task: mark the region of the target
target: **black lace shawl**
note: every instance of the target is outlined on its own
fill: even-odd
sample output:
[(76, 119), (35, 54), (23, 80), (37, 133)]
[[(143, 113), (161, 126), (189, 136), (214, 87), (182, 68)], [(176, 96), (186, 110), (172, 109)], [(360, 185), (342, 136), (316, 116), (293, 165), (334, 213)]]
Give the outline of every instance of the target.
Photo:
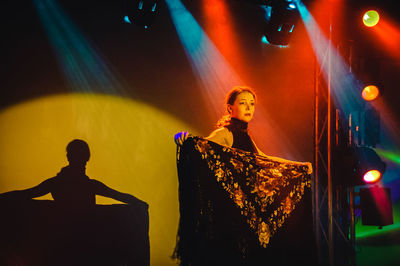
[[(310, 189), (311, 177), (307, 173), (306, 166), (290, 163), (281, 163), (253, 153), (219, 145), (213, 142), (197, 137), (189, 137), (182, 146), (178, 147), (177, 158), (179, 185), (180, 219), (176, 246), (173, 257), (180, 260), (181, 265), (271, 265), (259, 262), (267, 259), (272, 263), (270, 243), (300, 202), (306, 190)], [(312, 222), (311, 207), (306, 214), (308, 221), (305, 229), (312, 239)], [(290, 246), (280, 241), (273, 241), (277, 251)], [(296, 225), (301, 227), (301, 222)], [(283, 236), (289, 238), (295, 236)]]

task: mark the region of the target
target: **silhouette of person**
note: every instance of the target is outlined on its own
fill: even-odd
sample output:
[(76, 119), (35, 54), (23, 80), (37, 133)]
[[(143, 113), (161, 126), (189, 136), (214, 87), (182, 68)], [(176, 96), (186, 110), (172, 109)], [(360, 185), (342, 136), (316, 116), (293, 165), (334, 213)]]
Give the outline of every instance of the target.
[(12, 191), (0, 194), (0, 198), (11, 200), (27, 200), (42, 196), (50, 192), (56, 204), (60, 206), (75, 208), (83, 208), (95, 205), (95, 195), (99, 195), (117, 200), (129, 204), (141, 206), (148, 208), (148, 204), (129, 194), (120, 192), (110, 188), (98, 180), (90, 179), (86, 174), (86, 165), (90, 157), (90, 150), (88, 144), (84, 141), (79, 139), (75, 139), (68, 144), (66, 149), (69, 165), (65, 167), (54, 177), (48, 179), (36, 186), (28, 189)]

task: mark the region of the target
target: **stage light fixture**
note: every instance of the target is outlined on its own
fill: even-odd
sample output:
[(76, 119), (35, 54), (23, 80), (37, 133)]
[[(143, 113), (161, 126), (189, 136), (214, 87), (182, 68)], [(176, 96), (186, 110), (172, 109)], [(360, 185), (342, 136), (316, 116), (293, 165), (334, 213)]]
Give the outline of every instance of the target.
[(289, 3), (287, 7), (287, 9), (291, 10), (296, 9), (296, 5), (293, 3)]
[(363, 22), (365, 26), (369, 27), (373, 27), (378, 24), (380, 17), (378, 12), (374, 10), (370, 10), (366, 12), (365, 12), (363, 16)]
[(368, 85), (364, 87), (361, 94), (363, 99), (367, 101), (372, 101), (379, 97), (380, 93), (380, 92), (379, 88), (375, 85)]
[(157, 12), (158, 0), (125, 0), (125, 12), (124, 21), (127, 23), (134, 24), (142, 27), (146, 29), (151, 26), (155, 18)]
[(375, 183), (381, 180), (382, 176), (386, 169), (386, 165), (372, 148), (366, 147), (358, 147), (356, 153), (358, 160), (355, 169), (355, 173), (357, 177), (359, 183), (362, 176), (362, 185), (366, 182), (370, 184)]
[(274, 1), (267, 1), (267, 4), (262, 6), (265, 11), (265, 20), (266, 22), (264, 31), (264, 35), (266, 39), (267, 43), (274, 45), (287, 46), (289, 42), (295, 27), (296, 22), (298, 21), (299, 15), (296, 4), (296, 1), (292, 0), (276, 0)]
[(380, 171), (376, 170), (371, 170), (364, 174), (363, 179), (366, 183), (375, 183), (381, 179), (382, 175)]
[(373, 149), (365, 146), (347, 148), (336, 152), (334, 161), (335, 167), (334, 173), (335, 175), (336, 185), (341, 186), (354, 186), (378, 183), (381, 180), (386, 168), (386, 164), (381, 159)]

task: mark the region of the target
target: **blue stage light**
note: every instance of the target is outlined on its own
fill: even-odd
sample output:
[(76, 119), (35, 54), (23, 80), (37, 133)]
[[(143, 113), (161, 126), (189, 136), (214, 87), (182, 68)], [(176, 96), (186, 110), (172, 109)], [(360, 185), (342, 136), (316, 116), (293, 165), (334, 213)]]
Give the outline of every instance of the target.
[(269, 43), (267, 39), (266, 36), (262, 36), (262, 40), (261, 38), (262, 43), (266, 44), (270, 44)]
[(131, 22), (128, 16), (124, 16), (124, 22), (131, 24)]
[(124, 19), (125, 22), (137, 25), (145, 28), (146, 29), (150, 27), (154, 21), (157, 9), (157, 4), (158, 0), (125, 0), (125, 9), (126, 7), (125, 13), (126, 15)]
[(270, 43), (267, 39), (265, 35), (263, 35), (261, 39), (261, 42), (266, 45), (271, 45), (275, 47), (282, 48), (287, 48), (290, 46), (288, 45), (274, 45)]
[(265, 21), (266, 21), (264, 33), (270, 44), (287, 46), (289, 42), (295, 26), (299, 18), (299, 13), (295, 1), (287, 1), (274, 1), (269, 3), (271, 4), (261, 6), (265, 12)]

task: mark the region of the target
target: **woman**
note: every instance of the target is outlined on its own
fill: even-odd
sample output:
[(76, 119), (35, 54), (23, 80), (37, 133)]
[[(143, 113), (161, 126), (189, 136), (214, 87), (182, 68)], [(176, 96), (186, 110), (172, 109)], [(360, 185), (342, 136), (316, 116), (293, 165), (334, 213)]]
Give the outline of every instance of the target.
[[(257, 153), (270, 159), (281, 162), (308, 166), (308, 174), (312, 173), (312, 167), (311, 163), (305, 162), (306, 163), (286, 160), (278, 157), (268, 156), (259, 149), (249, 135), (247, 130), (248, 124), (252, 119), (255, 111), (256, 95), (252, 88), (245, 86), (234, 86), (228, 94), (225, 101), (227, 114), (220, 119), (217, 124), (218, 128), (211, 133), (206, 139), (221, 145), (240, 149), (246, 151)], [(188, 132), (181, 132), (175, 135), (175, 141), (177, 145), (182, 145), (189, 135)]]
[[(256, 99), (256, 94), (250, 87), (236, 86), (226, 95), (226, 114), (217, 122), (217, 128), (207, 138), (192, 137), (186, 132), (181, 132), (175, 135), (175, 141), (178, 145), (178, 154), (177, 158), (179, 185), (180, 217), (176, 248), (173, 257), (179, 259), (181, 265), (260, 265), (267, 261), (272, 265), (313, 265), (312, 259), (308, 255), (294, 256), (295, 261), (303, 256), (305, 263), (290, 262), (291, 257), (284, 254), (287, 244), (293, 242), (292, 238), (297, 236), (301, 243), (290, 250), (301, 250), (300, 254), (311, 254), (312, 246), (302, 242), (312, 237), (312, 219), (311, 211), (302, 211), (305, 193), (311, 186), (311, 176), (312, 168), (310, 163), (295, 162), (276, 157), (268, 156), (261, 152), (248, 134), (247, 127), (254, 115)], [(300, 236), (298, 232), (307, 232), (306, 236)], [(288, 220), (297, 209), (294, 219)], [(302, 228), (291, 225), (293, 221)], [(286, 231), (291, 233), (288, 235), (281, 235)]]

